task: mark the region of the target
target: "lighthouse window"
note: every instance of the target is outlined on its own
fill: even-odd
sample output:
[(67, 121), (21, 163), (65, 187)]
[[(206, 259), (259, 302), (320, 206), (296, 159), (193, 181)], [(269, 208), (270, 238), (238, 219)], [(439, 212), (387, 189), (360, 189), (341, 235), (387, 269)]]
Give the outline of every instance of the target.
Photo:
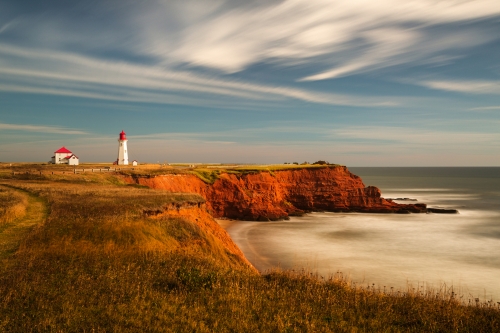
[(124, 143), (120, 143), (120, 146), (124, 145), (122, 144)]

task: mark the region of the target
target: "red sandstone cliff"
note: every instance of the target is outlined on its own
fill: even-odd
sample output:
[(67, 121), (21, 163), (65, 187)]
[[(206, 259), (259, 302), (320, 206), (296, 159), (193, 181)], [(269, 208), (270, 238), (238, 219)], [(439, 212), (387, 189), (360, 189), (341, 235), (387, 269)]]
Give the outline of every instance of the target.
[(250, 220), (275, 220), (308, 211), (359, 212), (401, 213), (425, 211), (425, 205), (403, 205), (381, 198), (380, 190), (375, 187), (365, 187), (361, 178), (348, 171), (346, 167), (340, 166), (330, 167), (287, 170), (240, 175), (241, 174), (222, 173), (213, 184), (206, 184), (195, 175), (187, 174), (171, 174), (158, 176), (150, 178), (144, 177), (126, 177), (127, 181), (136, 183), (153, 188), (167, 190), (173, 192), (182, 192), (197, 193), (203, 196), (207, 201), (207, 207), (214, 217), (223, 217)]

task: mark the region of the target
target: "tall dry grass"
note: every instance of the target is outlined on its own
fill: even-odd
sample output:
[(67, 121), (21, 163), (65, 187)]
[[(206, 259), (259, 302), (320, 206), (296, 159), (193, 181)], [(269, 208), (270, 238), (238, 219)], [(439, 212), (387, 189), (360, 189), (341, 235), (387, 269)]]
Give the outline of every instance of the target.
[(0, 274), (0, 332), (498, 332), (500, 328), (500, 313), (495, 304), (482, 303), (465, 306), (448, 290), (438, 292), (411, 288), (404, 291), (380, 290), (375, 286), (355, 286), (339, 275), (323, 279), (306, 271), (274, 271), (258, 275), (240, 259), (230, 254), (213, 234), (199, 226), (196, 220), (160, 214), (167, 206), (174, 210), (186, 203), (195, 210), (203, 200), (195, 195), (172, 194), (135, 187), (44, 181), (17, 181), (13, 184), (45, 198), (50, 205), (50, 214), (45, 224), (37, 228), (25, 239), (7, 271)]
[(2, 224), (9, 223), (17, 219), (22, 217), (26, 214), (26, 210), (28, 203), (27, 196), (23, 194), (9, 188), (0, 187), (0, 225)]

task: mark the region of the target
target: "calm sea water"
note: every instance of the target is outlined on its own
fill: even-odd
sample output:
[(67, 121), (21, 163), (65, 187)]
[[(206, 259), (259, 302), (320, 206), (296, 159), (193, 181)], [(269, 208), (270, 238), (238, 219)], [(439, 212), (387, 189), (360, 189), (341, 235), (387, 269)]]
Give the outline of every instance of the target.
[(262, 271), (278, 266), (285, 268), (307, 268), (325, 276), (340, 271), (354, 282), (404, 290), (409, 285), (438, 289), (444, 286), (451, 287), (465, 299), (475, 297), (500, 301), (500, 168), (351, 168), (351, 172), (361, 176), (366, 186), (373, 185), (380, 188), (384, 198), (411, 198), (427, 204), (431, 207), (454, 208), (459, 210), (460, 214), (419, 214), (401, 215), (397, 214), (315, 213), (285, 221), (273, 222), (253, 222), (237, 221), (225, 225), (228, 232), (256, 268)]

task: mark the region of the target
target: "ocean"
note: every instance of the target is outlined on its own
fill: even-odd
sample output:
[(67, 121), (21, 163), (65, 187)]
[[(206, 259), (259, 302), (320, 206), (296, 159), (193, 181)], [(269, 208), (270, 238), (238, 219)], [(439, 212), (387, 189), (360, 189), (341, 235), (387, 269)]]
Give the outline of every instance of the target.
[(416, 286), (437, 291), (450, 288), (464, 300), (478, 298), (482, 300), (500, 301), (500, 167), (385, 167), (375, 168), (347, 167), (352, 172), (360, 176), (366, 186), (372, 185), (380, 188), (384, 198), (407, 198), (413, 201), (396, 201), (402, 203), (426, 203), (429, 207), (458, 209), (459, 214), (408, 214), (313, 213), (300, 217), (293, 217), (288, 221), (265, 222), (236, 221), (225, 224), (225, 228), (252, 264), (262, 272), (277, 267), (288, 269), (306, 269), (326, 277), (339, 272), (353, 283), (403, 291)]

